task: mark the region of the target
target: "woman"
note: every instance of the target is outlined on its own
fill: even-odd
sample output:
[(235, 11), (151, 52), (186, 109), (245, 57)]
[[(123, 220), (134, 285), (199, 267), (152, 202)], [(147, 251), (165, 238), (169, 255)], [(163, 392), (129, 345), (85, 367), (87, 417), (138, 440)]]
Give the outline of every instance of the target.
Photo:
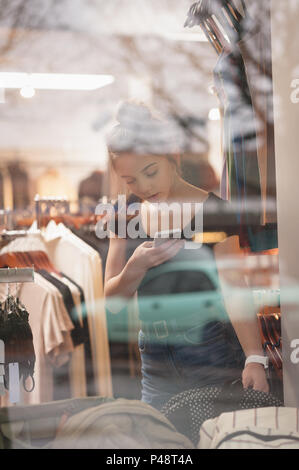
[[(105, 294), (108, 306), (110, 297), (132, 298), (137, 292), (138, 296), (157, 293), (182, 292), (181, 286), (186, 278), (185, 274), (175, 278), (175, 288), (168, 289), (171, 276), (167, 273), (154, 285), (154, 289), (147, 290), (147, 279), (161, 266), (165, 267), (174, 260), (199, 256), (207, 250), (204, 245), (197, 250), (185, 250), (183, 239), (171, 239), (158, 246), (153, 243), (153, 235), (158, 229), (157, 219), (150, 218), (151, 210), (160, 206), (152, 203), (178, 203), (181, 208), (183, 203), (191, 206), (189, 223), (191, 227), (196, 215), (196, 203), (202, 203), (204, 231), (206, 222), (205, 209), (216, 203), (221, 211), (225, 202), (215, 195), (187, 183), (179, 175), (179, 163), (171, 126), (154, 117), (145, 106), (126, 102), (122, 105), (118, 114), (118, 122), (107, 140), (113, 170), (120, 181), (124, 182), (132, 200), (141, 202), (140, 223), (147, 239), (131, 239), (128, 232), (125, 238), (117, 237), (117, 232), (111, 235), (105, 275)], [(256, 390), (269, 391), (262, 358), (263, 354), (256, 317), (250, 295), (233, 296), (226, 290), (229, 283), (236, 283), (235, 274), (220, 268), (221, 260), (228, 256), (240, 256), (238, 236), (232, 235), (214, 246), (212, 260), (219, 265), (218, 272), (231, 330), (217, 322), (207, 322), (203, 325), (200, 311), (192, 317), (186, 331), (181, 331), (182, 319), (189, 314), (184, 311), (173, 319), (171, 311), (167, 320), (144, 318), (139, 336), (139, 346), (142, 363), (142, 400), (160, 409), (172, 395), (191, 388), (223, 383), (241, 373), (244, 387), (252, 386)], [(185, 228), (183, 221), (168, 220), (170, 228)], [(192, 341), (192, 333), (200, 330), (204, 342)], [(237, 287), (247, 287), (238, 273)], [(227, 330), (233, 340), (229, 343)], [(249, 360), (244, 368), (245, 356)], [(197, 279), (193, 272), (192, 280)], [(162, 217), (158, 212), (158, 221)], [(220, 216), (216, 213), (214, 219)]]

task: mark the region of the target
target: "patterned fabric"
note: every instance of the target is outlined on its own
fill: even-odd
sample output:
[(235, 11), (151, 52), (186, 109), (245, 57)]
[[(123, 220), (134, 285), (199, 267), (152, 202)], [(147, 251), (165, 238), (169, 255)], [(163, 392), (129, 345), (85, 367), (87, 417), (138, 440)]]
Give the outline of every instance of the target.
[(265, 407), (257, 409), (241, 410), (222, 414), (218, 417), (214, 419), (210, 419), (203, 423), (200, 430), (200, 439), (197, 447), (200, 449), (299, 449), (299, 409), (290, 407)]
[(221, 413), (230, 411), (275, 406), (282, 406), (281, 400), (272, 395), (250, 389), (244, 389), (238, 386), (228, 387), (222, 387), (213, 386), (211, 387), (197, 388), (186, 391), (172, 397), (164, 406), (161, 411), (174, 425), (178, 431), (187, 436), (194, 444), (198, 444), (200, 428), (204, 421), (219, 416)]

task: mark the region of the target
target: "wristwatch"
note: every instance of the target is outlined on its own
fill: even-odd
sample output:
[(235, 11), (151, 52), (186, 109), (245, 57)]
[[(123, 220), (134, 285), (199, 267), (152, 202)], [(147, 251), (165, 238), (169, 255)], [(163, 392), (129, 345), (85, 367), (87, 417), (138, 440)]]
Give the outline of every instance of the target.
[(250, 363), (258, 363), (263, 365), (266, 370), (269, 366), (269, 358), (265, 356), (255, 355), (251, 355), (249, 356), (248, 356), (245, 362), (245, 366)]

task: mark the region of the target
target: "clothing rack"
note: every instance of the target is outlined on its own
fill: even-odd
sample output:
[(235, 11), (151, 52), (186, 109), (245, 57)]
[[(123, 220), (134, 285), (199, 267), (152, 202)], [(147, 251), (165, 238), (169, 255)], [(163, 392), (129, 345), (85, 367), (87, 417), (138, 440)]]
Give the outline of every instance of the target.
[(32, 268), (0, 268), (0, 283), (15, 283), (34, 282), (34, 269)]
[(39, 230), (30, 231), (26, 230), (3, 230), (0, 235), (1, 239), (5, 240), (12, 239), (10, 238), (14, 239), (18, 237), (23, 237), (29, 235), (34, 235), (39, 234), (42, 232)]
[(73, 398), (34, 405), (29, 405), (5, 408), (0, 408), (0, 424), (23, 421), (39, 421), (40, 419), (51, 418), (55, 421), (55, 418), (58, 418), (62, 416), (66, 413), (74, 414), (85, 409), (101, 405), (106, 402), (113, 401), (113, 399), (104, 397), (83, 397), (81, 398)]
[(44, 206), (48, 210), (53, 207), (57, 209), (63, 209), (63, 213), (65, 214), (69, 214), (70, 212), (70, 201), (65, 197), (41, 197), (37, 194), (34, 199), (35, 205), (35, 213), (36, 217), (37, 227), (38, 229), (41, 225), (42, 209)]

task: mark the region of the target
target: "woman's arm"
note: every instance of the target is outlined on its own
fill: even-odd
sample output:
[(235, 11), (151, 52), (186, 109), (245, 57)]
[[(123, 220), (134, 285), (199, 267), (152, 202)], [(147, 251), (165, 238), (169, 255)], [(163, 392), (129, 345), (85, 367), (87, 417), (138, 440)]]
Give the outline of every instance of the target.
[(104, 293), (106, 297), (111, 297), (116, 296), (129, 298), (134, 295), (146, 272), (144, 267), (140, 266), (140, 269), (132, 263), (131, 257), (126, 264), (126, 247), (127, 243), (126, 239), (114, 238), (110, 238), (109, 249), (106, 263)]
[(135, 293), (147, 271), (152, 267), (157, 266), (176, 255), (178, 251), (182, 248), (184, 242), (174, 238), (155, 248), (152, 242), (145, 242), (139, 245), (126, 263), (126, 239), (114, 238), (110, 238), (110, 242), (106, 265), (104, 293), (106, 297), (111, 297), (116, 296), (120, 297), (131, 298)]
[[(223, 293), (225, 306), (233, 326), (246, 356), (255, 355), (264, 356), (254, 303), (252, 292), (246, 283), (244, 275), (242, 271), (244, 264), (244, 256), (240, 248), (238, 236), (232, 236), (214, 246), (214, 250), (219, 276), (221, 288)], [(264, 367), (263, 365), (256, 363), (250, 363), (244, 368), (242, 377), (244, 387), (253, 386), (254, 389), (268, 392), (269, 388)], [(235, 267), (228, 268), (225, 263), (236, 262)]]

